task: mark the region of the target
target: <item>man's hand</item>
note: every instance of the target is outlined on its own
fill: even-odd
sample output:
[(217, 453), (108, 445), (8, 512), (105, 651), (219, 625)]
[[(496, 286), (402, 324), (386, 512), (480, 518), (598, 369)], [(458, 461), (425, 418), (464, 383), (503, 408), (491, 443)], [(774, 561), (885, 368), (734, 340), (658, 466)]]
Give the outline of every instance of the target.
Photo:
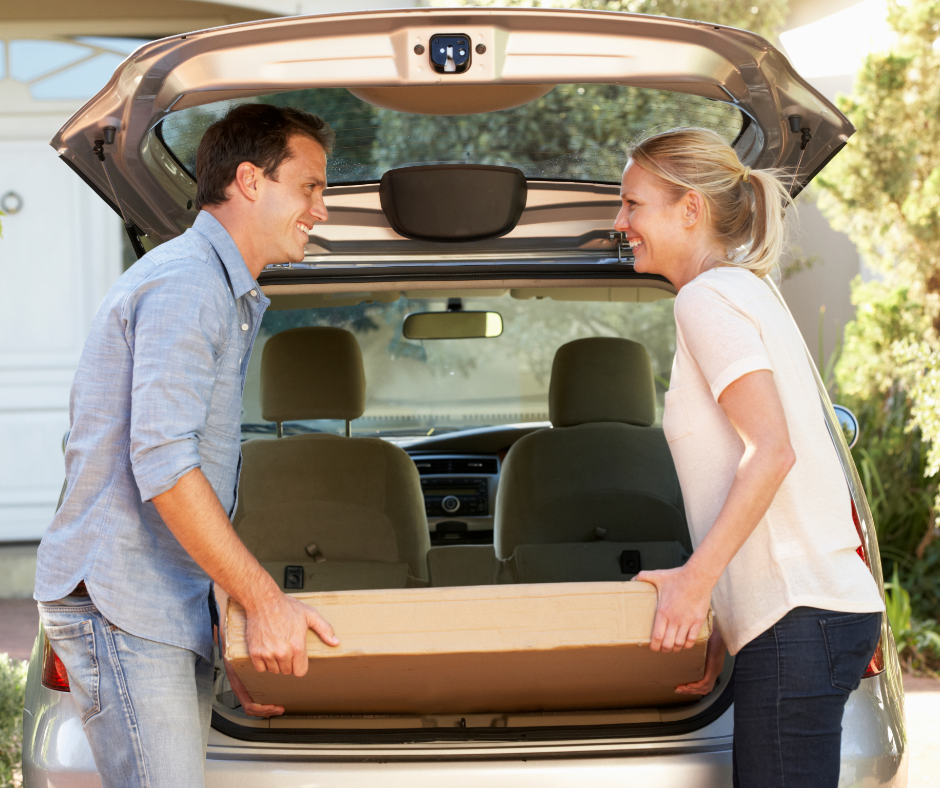
[(717, 629), (715, 628), (707, 646), (705, 672), (704, 677), (699, 681), (678, 686), (675, 691), (679, 694), (700, 695), (707, 695), (713, 690), (717, 679), (724, 667), (726, 648), (723, 640)]
[(652, 651), (671, 652), (693, 647), (707, 617), (714, 581), (697, 572), (691, 563), (680, 568), (640, 572), (634, 577), (634, 581), (644, 581), (656, 586), (658, 599), (650, 646)]
[(228, 661), (224, 660), (227, 677), (234, 693), (240, 702), (243, 710), (247, 715), (252, 716), (266, 718), (273, 716), (282, 715), (284, 712), (284, 707), (270, 704), (265, 705), (255, 703), (240, 680), (236, 673), (231, 667)]
[(313, 630), (325, 644), (336, 647), (340, 644), (330, 624), (323, 619), (316, 610), (285, 594), (279, 593), (269, 603), (250, 610), (246, 608), (248, 652), (256, 671), (299, 676), (305, 675), (308, 669), (306, 638), (308, 629)]

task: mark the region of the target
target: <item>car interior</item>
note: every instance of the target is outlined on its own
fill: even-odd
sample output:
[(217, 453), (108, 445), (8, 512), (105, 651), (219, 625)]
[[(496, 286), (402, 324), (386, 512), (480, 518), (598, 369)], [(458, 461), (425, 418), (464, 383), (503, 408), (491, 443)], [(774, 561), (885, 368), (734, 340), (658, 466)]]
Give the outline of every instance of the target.
[[(678, 481), (661, 428), (654, 426), (657, 404), (650, 356), (639, 342), (617, 337), (591, 337), (565, 343), (555, 353), (549, 390), (549, 426), (522, 436), (496, 455), (422, 456), (422, 470), (405, 450), (380, 438), (314, 433), (245, 441), (235, 528), (244, 542), (285, 590), (322, 591), (530, 582), (578, 582), (629, 579), (641, 569), (679, 567), (692, 551)], [(261, 359), (260, 397), (263, 418), (275, 422), (336, 419), (349, 423), (363, 415), (366, 383), (361, 352), (353, 334), (341, 328), (313, 326), (289, 329), (268, 340)], [(462, 513), (492, 520), (491, 544), (460, 544), (470, 531)], [(441, 512), (450, 518), (436, 521), (433, 547), (426, 515)], [(498, 473), (474, 476), (474, 467), (488, 467)], [(489, 508), (491, 478), (496, 489), (494, 510)], [(452, 467), (462, 458), (466, 471)]]
[[(678, 480), (659, 421), (675, 340), (670, 292), (652, 287), (641, 299), (636, 282), (601, 288), (591, 287), (408, 290), (273, 296), (250, 363), (245, 393), (241, 477), (234, 527), (248, 547), (285, 592), (301, 592), (629, 580), (640, 570), (680, 567), (692, 552)], [(290, 715), (271, 721), (246, 717), (220, 671), (215, 712), (238, 726), (310, 729), (459, 726), (459, 719), (437, 714), (418, 718)], [(646, 717), (691, 716), (711, 700), (657, 710), (566, 713), (563, 724), (630, 724)], [(557, 713), (482, 716), (476, 727), (562, 725)], [(499, 316), (499, 334), (487, 333), (486, 322), (466, 320), (480, 314)], [(416, 316), (424, 320), (420, 339), (409, 338)]]

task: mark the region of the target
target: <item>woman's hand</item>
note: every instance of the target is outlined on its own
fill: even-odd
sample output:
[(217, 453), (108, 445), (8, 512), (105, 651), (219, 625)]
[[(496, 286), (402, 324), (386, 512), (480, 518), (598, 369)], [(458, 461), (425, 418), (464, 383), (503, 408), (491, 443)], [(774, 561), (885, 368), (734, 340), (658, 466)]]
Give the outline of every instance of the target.
[(697, 571), (694, 565), (690, 563), (680, 568), (664, 570), (642, 571), (634, 577), (634, 581), (645, 581), (655, 586), (659, 594), (650, 647), (652, 651), (671, 652), (693, 647), (707, 617), (714, 581)]
[(724, 642), (716, 628), (708, 642), (706, 655), (705, 674), (701, 680), (678, 686), (675, 691), (679, 694), (700, 695), (707, 695), (713, 690), (718, 677), (724, 668), (726, 649)]

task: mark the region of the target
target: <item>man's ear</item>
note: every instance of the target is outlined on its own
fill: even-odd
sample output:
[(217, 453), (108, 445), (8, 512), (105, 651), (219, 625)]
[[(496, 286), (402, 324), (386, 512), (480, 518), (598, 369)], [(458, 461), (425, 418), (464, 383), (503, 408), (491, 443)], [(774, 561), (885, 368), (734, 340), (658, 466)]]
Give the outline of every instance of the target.
[(258, 201), (260, 195), (259, 188), (260, 181), (263, 176), (262, 171), (250, 162), (243, 162), (237, 166), (235, 177), (230, 187), (233, 193), (239, 195), (252, 202)]

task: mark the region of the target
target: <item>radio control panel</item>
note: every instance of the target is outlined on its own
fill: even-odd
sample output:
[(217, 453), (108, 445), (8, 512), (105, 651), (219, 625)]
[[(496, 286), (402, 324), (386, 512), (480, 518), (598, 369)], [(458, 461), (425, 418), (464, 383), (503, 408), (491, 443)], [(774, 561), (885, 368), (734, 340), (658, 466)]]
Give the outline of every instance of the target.
[(489, 515), (489, 483), (487, 478), (473, 477), (421, 477), (421, 483), (428, 517), (485, 517)]
[(494, 514), (499, 475), (499, 456), (495, 453), (456, 453), (418, 451), (409, 452), (419, 473), (432, 545), (475, 544), (491, 544), (493, 539)]

